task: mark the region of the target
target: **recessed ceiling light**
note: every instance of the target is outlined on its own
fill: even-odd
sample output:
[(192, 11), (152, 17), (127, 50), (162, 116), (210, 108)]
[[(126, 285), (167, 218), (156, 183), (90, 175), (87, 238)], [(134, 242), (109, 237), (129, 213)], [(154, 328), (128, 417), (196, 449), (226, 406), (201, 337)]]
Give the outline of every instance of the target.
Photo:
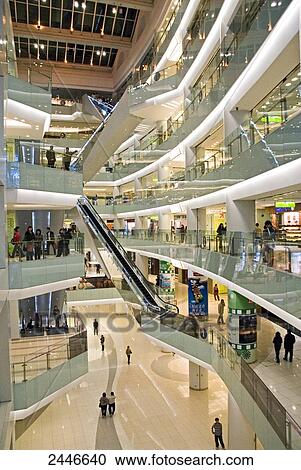
[(106, 56), (107, 55), (106, 51), (103, 51), (102, 54), (102, 56)]
[(43, 44), (41, 44), (40, 47), (43, 51), (45, 49), (45, 45)]
[(100, 50), (97, 50), (96, 52), (96, 56), (97, 54), (99, 57), (100, 53)]
[(38, 44), (36, 42), (34, 45), (35, 50), (36, 49), (38, 49)]
[(79, 7), (79, 2), (78, 1), (74, 1), (74, 7), (77, 8)]

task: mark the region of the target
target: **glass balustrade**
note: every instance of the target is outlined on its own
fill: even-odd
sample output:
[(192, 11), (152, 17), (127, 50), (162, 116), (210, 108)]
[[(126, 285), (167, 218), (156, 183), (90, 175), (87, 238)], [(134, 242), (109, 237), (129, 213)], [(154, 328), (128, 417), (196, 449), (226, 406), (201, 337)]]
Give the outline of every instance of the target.
[(185, 74), (192, 64), (200, 51), (218, 15), (223, 2), (219, 0), (207, 0), (201, 3), (198, 10), (191, 24), (183, 41), (183, 51), (178, 61), (174, 64), (153, 73), (149, 73), (155, 66), (149, 68), (148, 71), (140, 75), (136, 86), (129, 88), (129, 105), (135, 105), (160, 93), (164, 93), (178, 87)]
[(279, 1), (274, 7), (268, 0), (262, 0), (258, 2), (250, 2), (250, 8), (245, 8), (245, 2), (242, 2), (228, 29), (233, 33), (230, 40), (225, 36), (220, 48), (207, 66), (191, 91), (190, 102), (181, 115), (174, 120), (170, 119), (167, 123), (167, 129), (163, 136), (163, 145), (161, 137), (152, 142), (152, 149), (159, 147), (162, 151), (174, 147), (179, 143), (206, 118), (221, 101), (258, 50), (292, 0)]
[(87, 331), (80, 331), (79, 333), (68, 336), (64, 340), (53, 346), (42, 348), (37, 353), (14, 356), (11, 359), (11, 367), (13, 383), (14, 405), (15, 410), (25, 409), (40, 401), (88, 372), (87, 341)]
[(13, 241), (13, 239), (8, 241), (9, 257), (9, 284), (11, 289), (17, 289), (30, 287), (79, 277), (84, 274), (84, 238), (81, 233), (71, 239), (64, 235), (47, 240), (41, 235), (35, 235), (35, 238), (30, 240), (26, 236), (22, 237), (22, 241), (18, 242)]
[(264, 233), (262, 237), (256, 238), (254, 234), (244, 234), (236, 232), (221, 236), (199, 232), (188, 232), (175, 237), (172, 233), (165, 232), (156, 234), (149, 231), (139, 231), (135, 230), (123, 236), (129, 237), (129, 242), (125, 237), (121, 243), (133, 247), (130, 237), (138, 239), (143, 239), (146, 243), (134, 245), (143, 246), (143, 250), (153, 254), (178, 260), (200, 268), (206, 273), (218, 276), (236, 284), (295, 317), (300, 319), (299, 297), (301, 290), (301, 278), (298, 265), (301, 255), (301, 251), (297, 244), (288, 241), (280, 234), (273, 239), (269, 239)]
[[(12, 379), (14, 384), (28, 381), (47, 371), (56, 367), (87, 350), (87, 338), (86, 331), (81, 330), (84, 328), (83, 324), (80, 324), (81, 333), (71, 334), (67, 334), (64, 339), (54, 339), (51, 345), (47, 346), (46, 342), (49, 342), (49, 337), (43, 341), (39, 341), (39, 345), (37, 351), (26, 353), (27, 350), (32, 348), (28, 348), (27, 341), (24, 342), (25, 350), (22, 349), (22, 344), (18, 344), (13, 340), (11, 344), (11, 355), (10, 353), (11, 363)], [(41, 344), (45, 342), (45, 346)]]

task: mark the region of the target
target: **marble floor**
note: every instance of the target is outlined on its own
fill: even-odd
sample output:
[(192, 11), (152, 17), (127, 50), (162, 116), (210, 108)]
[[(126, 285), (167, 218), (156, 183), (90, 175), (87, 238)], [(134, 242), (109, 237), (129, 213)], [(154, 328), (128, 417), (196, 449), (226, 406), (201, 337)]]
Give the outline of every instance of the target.
[[(140, 331), (134, 322), (130, 329), (126, 328), (131, 317), (117, 315), (114, 319), (115, 329), (109, 317), (101, 312), (101, 306), (89, 306), (80, 310), (87, 325), (89, 345), (89, 372), (79, 385), (50, 404), (43, 413), (31, 418), (26, 430), (18, 439), (16, 445), (17, 449), (196, 449), (211, 449), (213, 444), (210, 428), (215, 416), (219, 416), (224, 424), (225, 439), (227, 443), (227, 389), (215, 373), (209, 372), (209, 387), (207, 391), (197, 392), (189, 389), (188, 378), (188, 361), (180, 356), (165, 352), (153, 341)], [(268, 385), (275, 395), (300, 426), (301, 424), (301, 339), (297, 336), (293, 364), (282, 361), (280, 365), (275, 362), (272, 341), (275, 331), (280, 331), (284, 337), (284, 330), (266, 319), (258, 318), (257, 362), (252, 365), (261, 379)], [(103, 419), (99, 416), (98, 401), (101, 391), (112, 391), (117, 395), (117, 411), (115, 417)], [(181, 313), (187, 316), (187, 286), (176, 282), (176, 299)], [(92, 325), (94, 317), (98, 319), (101, 333), (106, 336), (106, 346), (104, 354), (100, 352), (98, 337), (93, 336)], [(209, 321), (216, 324), (218, 303), (209, 295)], [(133, 351), (132, 363), (129, 367), (126, 362), (125, 350), (128, 343)], [(218, 327), (227, 335), (227, 325)], [(220, 296), (227, 302), (227, 295)]]
[[(16, 441), (16, 449), (213, 449), (213, 439), (210, 429), (215, 417), (219, 416), (224, 426), (225, 443), (227, 441), (227, 405), (228, 391), (216, 374), (209, 372), (209, 389), (201, 392), (190, 390), (188, 380), (188, 360), (164, 351), (154, 342), (141, 332), (130, 316), (115, 316), (113, 328), (110, 317), (101, 315), (101, 306), (81, 307), (88, 331), (89, 351), (89, 371), (80, 384), (52, 402), (43, 412), (32, 417), (26, 424), (26, 429)], [(101, 419), (98, 406), (99, 395), (104, 391), (110, 392), (113, 390), (117, 396), (115, 417)], [(100, 350), (99, 337), (93, 336), (92, 325), (94, 317), (99, 319), (100, 331), (106, 338), (104, 354)], [(133, 352), (131, 365), (127, 365), (125, 350), (129, 344)]]

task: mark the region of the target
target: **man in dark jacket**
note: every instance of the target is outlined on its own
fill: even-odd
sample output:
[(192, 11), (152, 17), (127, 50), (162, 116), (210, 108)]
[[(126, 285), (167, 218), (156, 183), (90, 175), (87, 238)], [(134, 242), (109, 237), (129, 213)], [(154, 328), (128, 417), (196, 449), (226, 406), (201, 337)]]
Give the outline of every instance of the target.
[(288, 328), (287, 333), (284, 338), (284, 347), (285, 351), (284, 360), (288, 361), (288, 354), (289, 356), (289, 361), (292, 362), (293, 358), (293, 349), (295, 341), (295, 337)]
[(56, 158), (55, 153), (53, 149), (53, 146), (50, 146), (50, 150), (49, 148), (46, 152), (46, 158), (48, 163), (48, 167), (53, 168), (55, 167)]

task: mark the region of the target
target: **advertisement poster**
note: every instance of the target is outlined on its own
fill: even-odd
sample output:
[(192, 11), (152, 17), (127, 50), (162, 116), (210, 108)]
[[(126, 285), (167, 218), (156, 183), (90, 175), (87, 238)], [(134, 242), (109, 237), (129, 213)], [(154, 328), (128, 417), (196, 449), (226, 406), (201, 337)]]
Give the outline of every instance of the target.
[(190, 316), (208, 316), (208, 286), (207, 281), (200, 278), (188, 278), (188, 291), (189, 313)]

